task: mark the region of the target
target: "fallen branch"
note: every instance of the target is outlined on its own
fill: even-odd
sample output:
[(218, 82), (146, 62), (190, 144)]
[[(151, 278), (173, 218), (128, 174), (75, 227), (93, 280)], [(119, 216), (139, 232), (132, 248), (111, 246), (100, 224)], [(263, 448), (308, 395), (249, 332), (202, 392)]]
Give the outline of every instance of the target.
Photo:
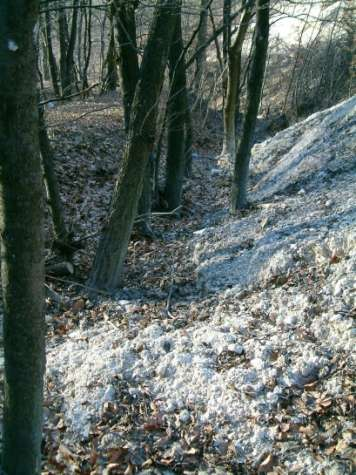
[(42, 106), (43, 106), (50, 103), (57, 102), (65, 101), (74, 97), (76, 97), (82, 95), (82, 94), (87, 92), (99, 85), (100, 85), (100, 83), (96, 83), (86, 89), (79, 91), (81, 92), (74, 93), (70, 95), (62, 97), (57, 98), (59, 97), (49, 99), (41, 102), (37, 105)]
[(107, 296), (111, 296), (112, 298), (112, 293), (107, 292), (100, 290), (94, 288), (80, 283), (75, 281), (70, 280), (52, 276), (53, 275), (49, 275), (45, 274), (49, 279), (61, 282), (78, 286), (87, 290), (94, 293), (101, 294)]

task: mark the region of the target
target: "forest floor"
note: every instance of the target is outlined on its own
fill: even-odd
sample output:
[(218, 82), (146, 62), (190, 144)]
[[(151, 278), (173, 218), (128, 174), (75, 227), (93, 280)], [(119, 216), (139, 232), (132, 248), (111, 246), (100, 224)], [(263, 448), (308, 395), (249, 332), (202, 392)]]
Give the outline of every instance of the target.
[(186, 181), (181, 218), (153, 216), (154, 241), (134, 235), (130, 244), (123, 286), (114, 296), (102, 294), (90, 298), (85, 283), (97, 245), (98, 233), (105, 219), (124, 142), (122, 117), (110, 97), (62, 105), (48, 110), (48, 122), (68, 222), (74, 235), (86, 244), (75, 256), (75, 275), (65, 278), (49, 277), (47, 305), (48, 344), (44, 439), (44, 474), (197, 474), (262, 473), (339, 474), (352, 473), (354, 400), (352, 352), (353, 346), (352, 319), (355, 315), (355, 110), (355, 98), (330, 111), (319, 113), (254, 148), (250, 194), (253, 205), (238, 217), (229, 216), (229, 165), (219, 158), (220, 137), (215, 117), (208, 121), (206, 131), (200, 134), (194, 149), (193, 177)]

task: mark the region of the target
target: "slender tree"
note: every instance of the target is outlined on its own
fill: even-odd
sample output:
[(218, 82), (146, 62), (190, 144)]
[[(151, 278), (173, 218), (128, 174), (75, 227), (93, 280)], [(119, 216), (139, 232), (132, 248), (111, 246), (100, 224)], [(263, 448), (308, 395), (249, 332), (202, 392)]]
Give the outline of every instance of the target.
[(181, 2), (177, 0), (157, 0), (153, 19), (143, 57), (139, 78), (132, 107), (128, 140), (125, 150), (121, 172), (115, 187), (108, 222), (102, 233), (89, 281), (91, 286), (112, 291), (117, 288), (121, 281), (124, 261), (127, 253), (128, 245), (137, 210), (138, 203), (142, 190), (145, 171), (155, 138), (157, 108), (157, 104), (163, 81), (169, 46), (172, 37), (177, 9)]
[(4, 404), (2, 470), (9, 475), (39, 475), (41, 470), (41, 457), (43, 382), (45, 363), (44, 317), (43, 306), (44, 270), (43, 218), (44, 214), (42, 173), (38, 142), (38, 134), (36, 58), (33, 33), (38, 17), (38, 0), (8, 0), (0, 2), (0, 203), (1, 249), (1, 270), (4, 310), (5, 397)]
[(131, 109), (136, 87), (139, 77), (139, 68), (136, 38), (136, 27), (135, 10), (137, 7), (137, 2), (132, 0), (115, 0), (116, 21), (119, 47), (119, 64), (121, 88), (123, 96), (125, 128), (127, 133), (129, 129)]
[(229, 52), (231, 44), (231, 0), (224, 0), (223, 7), (223, 27), (224, 25), (223, 32), (223, 61), (224, 69), (222, 81), (223, 91), (223, 97), (225, 101), (227, 91), (228, 77), (227, 73), (228, 69), (228, 60)]
[(113, 3), (111, 5), (108, 13), (109, 23), (109, 43), (104, 64), (104, 66), (106, 69), (106, 74), (104, 79), (102, 88), (103, 92), (108, 91), (115, 91), (117, 88), (119, 79), (117, 70), (118, 64), (118, 56), (115, 43), (114, 13)]
[(222, 155), (227, 157), (233, 160), (235, 153), (235, 146), (236, 140), (235, 136), (236, 124), (236, 117), (238, 113), (241, 77), (242, 49), (248, 28), (253, 12), (254, 0), (250, 0), (246, 5), (244, 12), (241, 19), (237, 35), (232, 45), (228, 51), (228, 63), (227, 88), (223, 114), (224, 118), (224, 130)]
[(77, 36), (77, 30), (78, 8), (79, 0), (73, 0), (73, 9), (71, 26), (69, 35), (68, 22), (65, 10), (60, 10), (58, 19), (59, 23), (60, 57), (60, 72), (61, 80), (62, 96), (69, 96), (72, 92), (72, 86), (75, 78), (74, 61), (74, 53)]
[(58, 182), (54, 167), (53, 158), (53, 153), (48, 136), (44, 118), (43, 106), (39, 106), (39, 142), (44, 172), (47, 194), (49, 205), (51, 211), (55, 238), (58, 243), (65, 243), (69, 244), (69, 234), (65, 223), (64, 212), (59, 190)]
[[(135, 11), (138, 5), (137, 0), (116, 0), (115, 4), (119, 51), (119, 64), (121, 88), (123, 96), (124, 114), (125, 128), (127, 135), (130, 128), (130, 117), (133, 100), (140, 73), (137, 49), (136, 34), (136, 24)], [(138, 207), (138, 215), (137, 228), (142, 235), (152, 237), (153, 235), (150, 224), (150, 219), (152, 195), (152, 168), (149, 161), (145, 173), (144, 184), (142, 190), (142, 195)]]
[(52, 27), (50, 11), (46, 10), (45, 15), (45, 27), (47, 47), (48, 59), (50, 70), (53, 88), (55, 94), (58, 98), (60, 95), (60, 91), (58, 77), (58, 68), (53, 48), (52, 39)]
[(267, 55), (269, 34), (269, 0), (258, 0), (256, 5), (257, 13), (254, 49), (254, 53), (247, 85), (247, 103), (241, 138), (238, 145), (235, 160), (231, 199), (231, 211), (235, 212), (239, 209), (247, 208), (247, 188), (249, 169), (250, 154), (253, 141), (257, 117), (260, 101)]
[[(89, 84), (88, 73), (91, 56), (92, 46), (92, 0), (88, 0), (88, 2), (83, 6), (84, 12), (83, 11), (84, 21), (84, 29), (83, 52), (84, 60), (82, 72), (81, 76), (82, 84), (82, 90), (84, 91), (89, 88)], [(84, 96), (88, 93), (84, 93), (83, 92)]]
[(170, 92), (168, 103), (168, 145), (166, 167), (165, 199), (169, 210), (173, 210), (180, 206), (183, 183), (185, 172), (185, 154), (187, 151), (185, 147), (185, 139), (186, 111), (188, 107), (185, 65), (183, 52), (184, 52), (182, 35), (181, 18), (181, 11), (177, 12), (172, 42), (170, 47), (169, 60)]
[(206, 48), (201, 46), (204, 46), (207, 40), (208, 26), (208, 7), (211, 2), (210, 0), (201, 0), (201, 5), (199, 29), (198, 34), (196, 50), (197, 53), (196, 58), (195, 85), (196, 91), (200, 91), (199, 90), (202, 84), (203, 79), (206, 66)]

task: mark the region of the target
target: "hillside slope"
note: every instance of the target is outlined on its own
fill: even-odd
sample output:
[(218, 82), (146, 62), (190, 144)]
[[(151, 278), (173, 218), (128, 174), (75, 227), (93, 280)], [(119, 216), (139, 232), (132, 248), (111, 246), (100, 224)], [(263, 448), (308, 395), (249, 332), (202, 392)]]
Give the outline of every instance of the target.
[[(126, 326), (120, 327), (111, 321), (98, 324), (92, 329), (81, 328), (67, 335), (63, 343), (51, 347), (48, 353), (48, 399), (56, 402), (62, 429), (62, 443), (72, 448), (87, 447), (95, 441), (96, 450), (102, 454), (102, 470), (113, 452), (117, 455), (117, 473), (124, 473), (123, 464), (146, 473), (250, 473), (271, 471), (274, 466), (275, 473), (330, 474), (351, 473), (354, 355), (355, 334), (351, 319), (355, 312), (356, 231), (355, 190), (356, 161), (355, 157), (356, 97), (344, 103), (311, 117), (304, 122), (284, 131), (255, 149), (253, 160), (254, 175), (251, 198), (255, 205), (245, 216), (238, 219), (229, 218), (225, 224), (197, 230), (191, 244), (195, 261), (197, 290), (191, 297), (186, 321), (177, 306), (174, 317), (169, 312), (156, 316), (146, 325), (139, 310), (145, 302), (102, 299), (109, 315), (124, 311)], [(48, 412), (46, 425), (48, 431), (54, 416)]]

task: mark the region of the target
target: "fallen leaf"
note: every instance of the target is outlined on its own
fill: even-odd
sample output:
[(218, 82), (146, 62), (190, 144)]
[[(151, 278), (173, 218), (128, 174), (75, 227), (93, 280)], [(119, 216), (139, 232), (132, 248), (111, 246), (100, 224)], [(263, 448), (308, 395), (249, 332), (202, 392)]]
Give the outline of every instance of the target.
[(269, 454), (258, 467), (258, 473), (269, 473), (275, 464), (276, 463), (275, 458), (276, 457), (271, 454)]

